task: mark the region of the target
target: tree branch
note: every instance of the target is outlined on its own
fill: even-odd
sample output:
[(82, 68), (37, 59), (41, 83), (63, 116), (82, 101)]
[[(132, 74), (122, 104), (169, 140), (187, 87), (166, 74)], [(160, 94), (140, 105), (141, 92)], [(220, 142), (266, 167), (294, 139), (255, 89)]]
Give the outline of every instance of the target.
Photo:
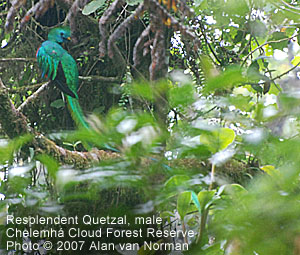
[(273, 81), (277, 79), (279, 79), (290, 72), (297, 68), (300, 64), (300, 62), (298, 62), (297, 65), (296, 65), (285, 72), (273, 78), (271, 81)]
[(214, 50), (211, 45), (208, 41), (204, 27), (201, 21), (199, 22), (200, 26), (201, 32), (204, 37), (204, 39), (210, 50), (217, 61), (218, 62), (221, 64), (221, 62)]
[(36, 19), (37, 19), (41, 16), (49, 9), (53, 7), (55, 2), (52, 0), (40, 0), (27, 11), (20, 24), (20, 28), (24, 28), (23, 27), (30, 19), (34, 14)]
[(126, 29), (130, 27), (137, 19), (144, 10), (144, 5), (143, 3), (138, 6), (133, 14), (129, 16), (126, 20), (122, 22), (109, 38), (108, 41), (108, 54), (111, 59), (114, 54), (113, 49), (113, 45), (118, 38), (119, 38), (125, 33)]
[(15, 61), (24, 62), (36, 62), (36, 59), (34, 58), (0, 58), (0, 62), (17, 62)]
[(102, 76), (92, 75), (90, 76), (79, 76), (79, 79), (86, 81), (90, 81), (88, 82), (94, 81), (98, 81), (109, 82), (114, 83), (112, 82), (117, 82), (121, 79), (117, 77), (108, 77)]
[(17, 110), (19, 111), (23, 111), (24, 107), (25, 107), (34, 101), (39, 97), (40, 93), (42, 93), (50, 83), (52, 81), (49, 81), (45, 83), (36, 91), (30, 96), (19, 106)]
[(37, 89), (45, 83), (43, 82), (44, 83), (40, 83), (29, 85), (25, 85), (20, 87), (14, 88), (7, 88), (10, 93), (23, 93), (29, 90), (33, 90)]
[[(82, 169), (90, 166), (95, 162), (107, 159), (112, 159), (121, 156), (117, 153), (94, 149), (88, 152), (83, 152), (71, 151), (63, 148), (55, 144), (55, 143), (36, 131), (28, 125), (28, 121), (26, 117), (20, 112), (15, 107), (9, 98), (8, 91), (0, 78), (0, 123), (3, 130), (8, 136), (11, 140), (12, 139), (25, 134), (29, 134), (33, 135), (33, 139), (31, 145), (34, 149), (36, 155), (43, 154), (47, 154), (51, 156), (55, 159), (62, 164), (74, 165), (74, 167)], [(46, 82), (44, 87), (41, 87), (45, 88), (47, 84)]]
[(251, 51), (245, 58), (242, 64), (241, 65), (241, 66), (245, 66), (243, 65), (245, 64), (247, 59), (257, 50), (261, 49), (263, 47), (268, 44), (275, 43), (277, 43), (289, 40), (298, 36), (300, 34), (298, 33), (288, 38), (285, 38), (278, 40), (269, 41), (262, 44), (256, 48)]
[(288, 7), (292, 9), (300, 11), (300, 8), (298, 8), (289, 4), (282, 0), (281, 0), (281, 4), (282, 3)]
[[(139, 54), (142, 48), (146, 46), (144, 42), (147, 37), (149, 38), (149, 42), (150, 40), (150, 25), (148, 25), (141, 34), (140, 36), (137, 40), (134, 46), (133, 53), (133, 59), (134, 67), (135, 67), (140, 64), (140, 54)], [(144, 56), (150, 51), (150, 47), (149, 43), (146, 51), (145, 48), (144, 48), (143, 55)]]
[(16, 110), (14, 106), (9, 97), (8, 92), (0, 77), (0, 120), (1, 126), (6, 134), (7, 134), (9, 138), (14, 138), (18, 136), (30, 133), (31, 128), (27, 126), (27, 122), (26, 118), (23, 114)]
[(108, 36), (108, 33), (106, 27), (107, 26), (112, 15), (125, 3), (124, 0), (116, 0), (108, 7), (99, 20), (99, 31), (101, 36), (101, 40), (99, 44), (99, 53), (100, 57), (104, 57), (106, 53), (106, 44)]

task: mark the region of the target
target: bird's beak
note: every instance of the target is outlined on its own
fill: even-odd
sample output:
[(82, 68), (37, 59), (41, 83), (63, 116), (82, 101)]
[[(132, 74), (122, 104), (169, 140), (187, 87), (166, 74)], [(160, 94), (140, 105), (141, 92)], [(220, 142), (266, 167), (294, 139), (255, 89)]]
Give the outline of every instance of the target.
[(67, 37), (67, 40), (70, 41), (71, 39), (71, 37)]

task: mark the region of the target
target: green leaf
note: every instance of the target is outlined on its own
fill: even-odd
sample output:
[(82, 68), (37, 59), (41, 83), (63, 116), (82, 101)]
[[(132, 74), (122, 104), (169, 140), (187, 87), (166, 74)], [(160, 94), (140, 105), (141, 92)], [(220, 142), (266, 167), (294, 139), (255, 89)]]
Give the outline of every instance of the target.
[(235, 36), (233, 40), (233, 43), (237, 43), (241, 42), (244, 36), (245, 36), (245, 32), (241, 30), (238, 30), (236, 35)]
[(166, 189), (170, 189), (176, 187), (178, 187), (184, 185), (189, 179), (190, 181), (190, 177), (186, 175), (175, 175), (173, 176), (166, 181), (164, 186), (165, 186)]
[(210, 206), (213, 201), (213, 196), (214, 198), (215, 191), (213, 190), (207, 191), (209, 190), (204, 190), (199, 192), (197, 198), (198, 196), (198, 200), (201, 206), (201, 210), (203, 213), (203, 210), (208, 208), (208, 206)]
[(174, 213), (173, 213), (169, 211), (164, 211), (160, 213), (160, 217), (163, 218), (165, 218), (174, 217)]
[(250, 25), (250, 31), (251, 35), (255, 36), (256, 37), (265, 37), (266, 35), (267, 30), (266, 25), (262, 22), (258, 20), (257, 20), (250, 22), (249, 27)]
[(206, 134), (202, 134), (200, 137), (200, 141), (201, 143), (206, 145), (212, 153), (217, 153), (215, 152), (221, 151), (225, 149), (234, 141), (235, 137), (235, 133), (232, 129), (226, 128), (221, 128), (214, 130), (211, 132)]
[(224, 9), (225, 6), (225, 10), (230, 14), (233, 15), (237, 15), (241, 16), (245, 15), (249, 12), (249, 8), (247, 2), (248, 1), (242, 0), (228, 0), (226, 4), (225, 4), (222, 9)]
[(275, 32), (272, 34), (272, 38), (271, 36), (270, 41), (278, 41), (280, 42), (272, 42), (272, 44), (271, 44), (274, 50), (275, 49), (283, 50), (283, 48), (287, 46), (288, 42), (288, 40), (281, 41), (283, 39), (287, 38), (286, 34), (283, 32)]
[(51, 107), (58, 108), (63, 108), (65, 105), (64, 101), (61, 99), (60, 99), (53, 101), (50, 105)]
[(207, 246), (204, 248), (203, 249), (203, 255), (224, 255), (224, 251), (221, 247), (221, 246), (219, 242), (217, 242), (209, 246)]
[(186, 191), (181, 193), (180, 193), (177, 200), (177, 210), (180, 216), (181, 220), (183, 220), (185, 216), (189, 211), (189, 209), (191, 201), (192, 196), (190, 191)]
[[(19, 194), (25, 194), (27, 189), (31, 182), (31, 180), (30, 178), (26, 178), (18, 176), (15, 176), (9, 180), (10, 189), (8, 194), (14, 194), (12, 193)], [(19, 203), (22, 203), (22, 199), (21, 198)]]
[(231, 195), (243, 194), (247, 193), (247, 190), (242, 186), (238, 184), (227, 184), (222, 186), (221, 186), (218, 192), (218, 195), (226, 194)]
[(43, 154), (37, 157), (39, 161), (47, 167), (47, 170), (50, 176), (55, 180), (56, 178), (56, 174), (58, 170), (59, 166), (58, 162), (50, 156)]
[(263, 93), (263, 87), (261, 85), (257, 84), (254, 84), (250, 86), (255, 90), (255, 91), (259, 93)]
[(228, 128), (221, 128), (216, 130), (215, 130), (212, 132), (216, 138), (218, 143), (218, 150), (222, 150), (226, 148), (234, 141), (235, 137), (235, 133), (232, 129)]
[(204, 55), (202, 55), (200, 59), (200, 62), (203, 73), (206, 79), (210, 79), (214, 77), (215, 73), (218, 73), (218, 70), (217, 70), (212, 62), (212, 61), (208, 56)]
[(194, 89), (192, 85), (191, 84), (187, 84), (182, 86), (172, 88), (169, 92), (169, 102), (172, 108), (178, 107), (180, 106), (185, 107), (193, 103), (194, 101)]
[(247, 71), (247, 74), (251, 80), (260, 79), (260, 76), (259, 71), (260, 67), (258, 62), (257, 59), (253, 61), (250, 65)]
[(275, 177), (279, 177), (281, 175), (280, 171), (273, 166), (271, 165), (266, 165), (261, 167), (260, 168), (260, 169), (267, 173), (269, 175)]
[(6, 145), (4, 146), (0, 146), (0, 163), (3, 163), (7, 161), (12, 159), (14, 155), (14, 152), (21, 148), (23, 145), (31, 141), (33, 137), (30, 135), (24, 135), (26, 136), (21, 136), (11, 141)]
[(5, 225), (7, 220), (7, 204), (5, 203), (0, 203), (0, 225)]
[(103, 6), (105, 4), (105, 0), (95, 0), (89, 3), (85, 6), (84, 7), (82, 11), (83, 16), (84, 15), (88, 15), (94, 12), (99, 8)]
[(295, 56), (291, 62), (294, 66), (298, 65), (300, 61), (300, 56)]
[(195, 0), (194, 2), (195, 6), (197, 6), (201, 5), (204, 1), (205, 0)]
[(195, 0), (194, 3), (195, 4), (191, 7), (194, 9), (196, 15), (199, 15), (203, 10), (208, 8), (208, 4), (207, 0)]
[(229, 68), (216, 77), (213, 78), (208, 81), (207, 84), (203, 90), (203, 94), (208, 94), (213, 91), (220, 89), (228, 89), (240, 84), (246, 82), (247, 79), (243, 76), (242, 71), (243, 70), (239, 67), (236, 66), (234, 67)]
[(145, 98), (150, 101), (153, 101), (154, 98), (153, 91), (152, 87), (147, 83), (136, 83), (132, 85), (132, 92), (134, 95), (141, 96)]
[(165, 219), (170, 225), (172, 220), (175, 216), (176, 215), (172, 212), (168, 211), (164, 211), (160, 213), (160, 217), (163, 219)]
[(273, 56), (274, 53), (273, 48), (270, 44), (269, 44), (265, 45), (264, 49), (265, 47), (266, 56), (271, 57), (269, 56)]
[(251, 100), (251, 97), (249, 96), (244, 96), (239, 94), (239, 95), (229, 97), (228, 100), (228, 101), (230, 105), (234, 105), (237, 109), (239, 109), (243, 111), (249, 111), (252, 106), (253, 105), (249, 104)]

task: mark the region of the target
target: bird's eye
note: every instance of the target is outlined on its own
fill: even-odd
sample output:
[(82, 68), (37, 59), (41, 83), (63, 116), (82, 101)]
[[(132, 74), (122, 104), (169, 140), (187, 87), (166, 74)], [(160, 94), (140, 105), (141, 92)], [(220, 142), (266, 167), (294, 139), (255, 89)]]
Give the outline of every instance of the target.
[(62, 32), (59, 34), (62, 36), (65, 34)]

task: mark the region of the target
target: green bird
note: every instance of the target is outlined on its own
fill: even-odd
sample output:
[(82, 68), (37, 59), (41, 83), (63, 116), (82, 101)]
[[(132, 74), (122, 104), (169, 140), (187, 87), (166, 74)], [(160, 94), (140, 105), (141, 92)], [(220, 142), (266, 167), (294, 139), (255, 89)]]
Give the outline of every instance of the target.
[(78, 70), (76, 62), (73, 58), (60, 44), (70, 41), (71, 33), (69, 27), (60, 27), (50, 30), (48, 36), (48, 40), (42, 43), (42, 44), (38, 49), (36, 53), (37, 62), (42, 71), (42, 76), (53, 81), (53, 82), (66, 96), (70, 111), (73, 118), (77, 125), (89, 128), (89, 126), (86, 121), (79, 103), (77, 91), (78, 87)]

